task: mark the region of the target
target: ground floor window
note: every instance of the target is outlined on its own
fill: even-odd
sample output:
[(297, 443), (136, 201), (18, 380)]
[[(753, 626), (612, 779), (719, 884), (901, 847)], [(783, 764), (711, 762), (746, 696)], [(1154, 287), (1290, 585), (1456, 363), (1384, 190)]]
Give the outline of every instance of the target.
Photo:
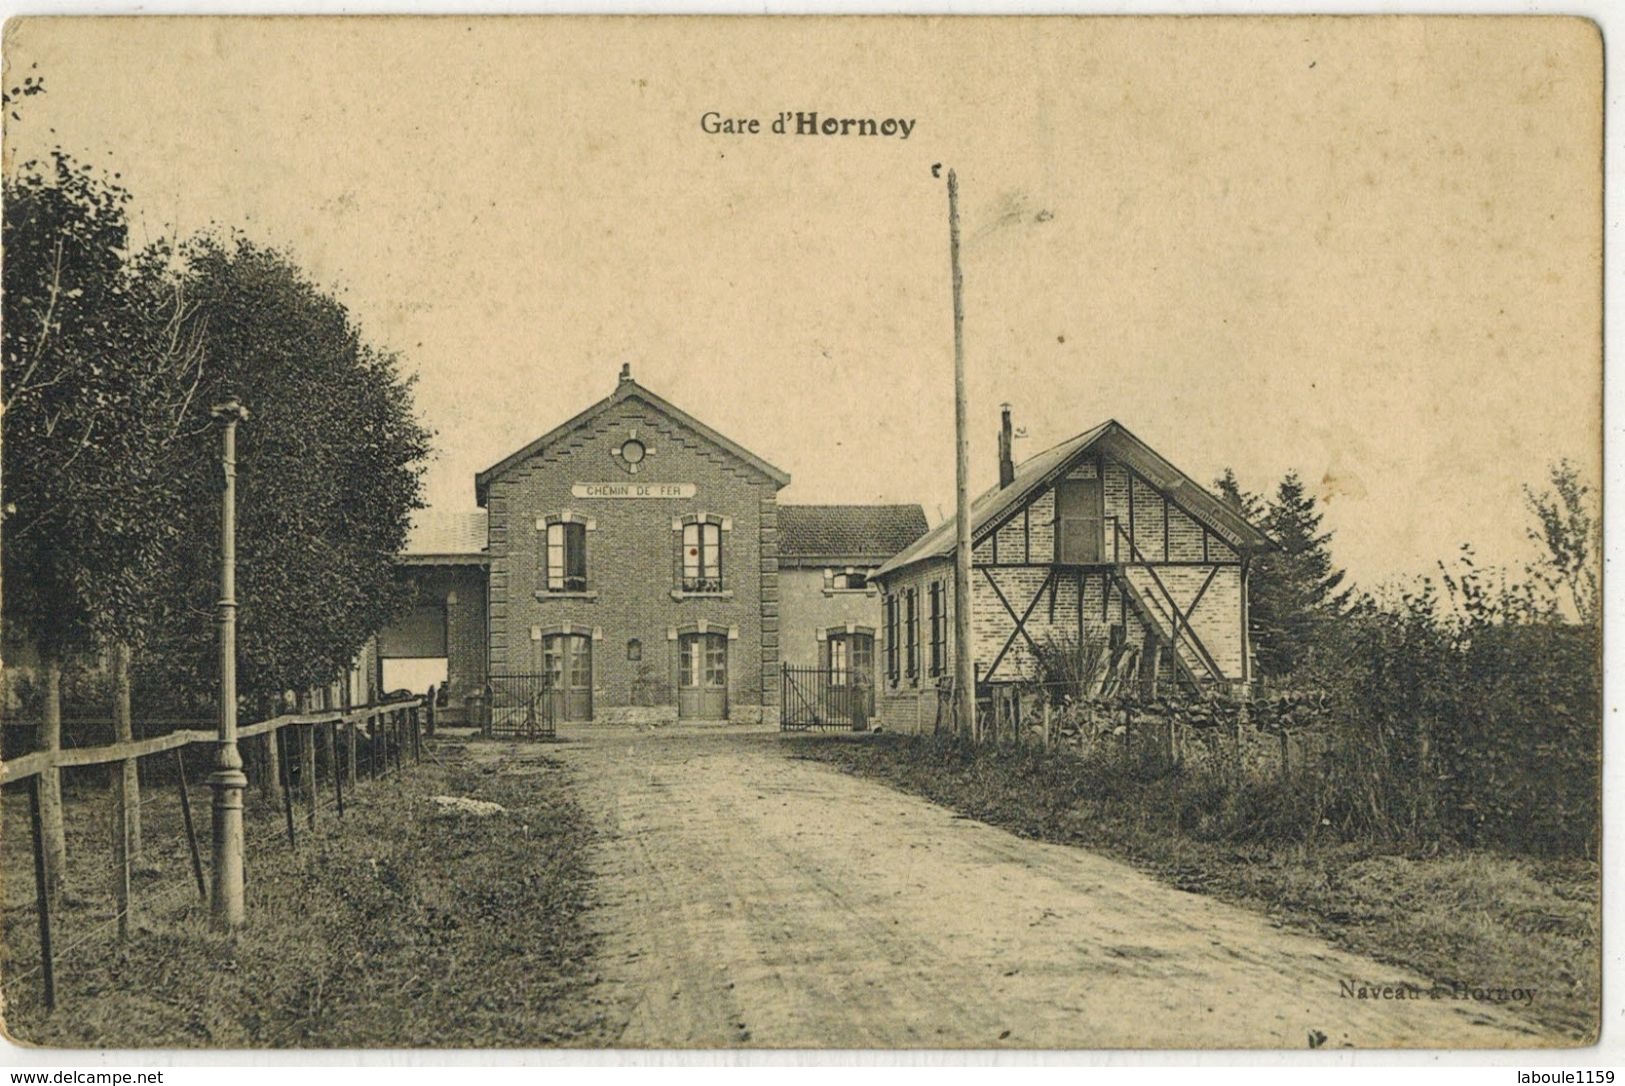
[(824, 669), (828, 672), (830, 685), (838, 687), (861, 685), (872, 685), (874, 664), (874, 636), (871, 632), (829, 631), (824, 644)]

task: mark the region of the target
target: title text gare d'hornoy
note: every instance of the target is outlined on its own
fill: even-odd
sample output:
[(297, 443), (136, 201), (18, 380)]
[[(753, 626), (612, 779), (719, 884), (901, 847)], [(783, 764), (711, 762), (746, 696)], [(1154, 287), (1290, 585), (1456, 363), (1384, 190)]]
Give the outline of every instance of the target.
[(805, 136), (855, 136), (908, 139), (916, 124), (915, 118), (845, 117), (821, 114), (815, 111), (782, 111), (764, 128), (761, 118), (728, 116), (716, 111), (707, 111), (700, 116), (700, 127), (705, 133), (713, 135), (750, 135), (765, 134)]

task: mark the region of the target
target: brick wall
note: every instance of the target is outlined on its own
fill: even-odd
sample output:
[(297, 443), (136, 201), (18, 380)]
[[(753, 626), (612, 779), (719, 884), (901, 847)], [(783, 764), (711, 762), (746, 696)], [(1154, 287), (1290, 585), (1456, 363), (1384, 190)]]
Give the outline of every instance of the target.
[[(671, 708), (675, 703), (677, 647), (672, 630), (701, 622), (729, 633), (728, 700), (732, 719), (752, 721), (777, 702), (778, 617), (776, 486), (765, 476), (639, 399), (628, 398), (587, 421), (582, 427), (488, 482), (490, 576), (489, 637), (492, 672), (540, 672), (543, 646), (533, 633), (566, 625), (593, 631), (594, 715), (602, 719), (639, 715), (608, 711), (647, 701)], [(725, 597), (678, 597), (681, 533), (673, 519), (699, 512), (723, 517), (722, 556)], [(590, 519), (586, 535), (588, 595), (568, 597), (546, 593), (545, 531), (537, 528), (539, 519), (567, 512)], [(696, 496), (683, 499), (594, 499), (573, 497), (570, 486), (578, 482), (695, 483)], [(628, 475), (612, 452), (634, 434), (651, 450), (636, 476)], [(630, 660), (634, 639), (642, 660)]]
[[(881, 630), (883, 617), (878, 589), (847, 591), (826, 591), (823, 568), (783, 567), (778, 573), (781, 602), (781, 660), (795, 666), (817, 666), (820, 662), (819, 635), (832, 627), (844, 627), (848, 622), (876, 631), (876, 654), (881, 652)], [(877, 667), (884, 659), (877, 655)]]
[[(983, 680), (1005, 681), (1034, 676), (1034, 658), (1028, 639), (1015, 631), (1024, 614), (1026, 633), (1041, 645), (1049, 638), (1108, 643), (1113, 627), (1121, 626), (1128, 642), (1139, 646), (1147, 634), (1118, 584), (1103, 569), (1061, 569), (1050, 579), (1054, 550), (1054, 492), (1047, 487), (1031, 497), (1028, 505), (979, 542), (973, 552), (973, 659)], [(1182, 611), (1201, 595), (1189, 623), (1227, 678), (1239, 679), (1242, 665), (1241, 578), (1236, 552), (1143, 479), (1135, 478), (1121, 462), (1105, 456), (1100, 469), (1106, 518), (1106, 555), (1113, 554), (1112, 517), (1129, 532), (1132, 494), (1133, 537), (1142, 558), (1157, 565), (1157, 573)], [(940, 576), (951, 586), (952, 562), (945, 559), (903, 571), (885, 586), (889, 592), (915, 587), (922, 601), (922, 628), (927, 582)], [(912, 689), (905, 679), (901, 689), (889, 690), (881, 706), (894, 702), (901, 720), (913, 719)], [(1143, 587), (1153, 584), (1147, 571), (1124, 567), (1131, 584)], [(1116, 554), (1123, 563), (1132, 560), (1126, 540)]]

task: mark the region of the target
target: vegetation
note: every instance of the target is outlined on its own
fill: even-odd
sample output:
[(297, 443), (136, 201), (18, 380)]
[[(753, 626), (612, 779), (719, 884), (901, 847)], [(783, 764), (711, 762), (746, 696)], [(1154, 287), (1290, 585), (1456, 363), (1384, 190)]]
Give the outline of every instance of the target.
[[(115, 739), (131, 738), (132, 700), (165, 717), (210, 712), (217, 680), (214, 617), (219, 527), (219, 439), (210, 406), (235, 396), (253, 413), (239, 436), (239, 690), (252, 701), (330, 681), (345, 670), (365, 641), (407, 603), (392, 568), (419, 497), (430, 434), (413, 418), (409, 387), (393, 355), (369, 345), (340, 302), (320, 290), (282, 253), (212, 234), (135, 251), (126, 218), (131, 196), (118, 179), (57, 149), (47, 162), (20, 163), (3, 176), (3, 368), (0, 372), (0, 472), (3, 476), (3, 619), (10, 659), (23, 644), (40, 656), (38, 681), (13, 683), (25, 717), (37, 718), (40, 749), (60, 748), (64, 670), (98, 662), (110, 664), (101, 708), (115, 719)], [(58, 772), (43, 775), (42, 800), (51, 883), (59, 890), (65, 854)], [(11, 116), (44, 85), (31, 76), (4, 94)], [(124, 785), (133, 798), (138, 782), (130, 761)]]
[[(76, 864), (76, 888), (89, 899), (60, 918), (59, 1011), (44, 1013), (32, 978), (7, 993), (6, 1030), (13, 1039), (35, 1045), (105, 1048), (604, 1046), (618, 1037), (621, 1011), (592, 993), (594, 937), (585, 924), (592, 830), (554, 762), (537, 757), (539, 773), (484, 774), (442, 745), (443, 764), (429, 758), (400, 778), (366, 782), (350, 796), (342, 822), (329, 810), (316, 833), (301, 830), (297, 850), (284, 843), (275, 805), (258, 805), (249, 827), (249, 925), (234, 940), (209, 930), (208, 911), (191, 890), (174, 805), (158, 805), (151, 818), (152, 850), (165, 861), (168, 882), (138, 886), (139, 926), (130, 942), (117, 946), (107, 934), (74, 947), (85, 926), (107, 915), (105, 868)], [(7, 977), (35, 964), (27, 835), (5, 837)], [(437, 817), (430, 796), (445, 793), (500, 803), (507, 812), (485, 819)], [(69, 835), (96, 834), (97, 803), (74, 804)], [(206, 811), (207, 789), (198, 786), (193, 807)], [(7, 823), (18, 814), (8, 796)]]
[(1261, 911), (1352, 950), (1416, 972), (1440, 984), (1533, 987), (1539, 993), (1529, 1008), (1511, 1008), (1575, 1043), (1593, 1040), (1599, 1023), (1600, 975), (1599, 870), (1592, 861), (1506, 856), (1488, 852), (1405, 850), (1313, 832), (1304, 816), (1314, 782), (1305, 776), (1287, 790), (1256, 779), (1234, 791), (1216, 774), (1170, 774), (1134, 753), (1082, 759), (1064, 751), (982, 746), (947, 736), (915, 738), (882, 735), (842, 741), (824, 737), (796, 741), (797, 753), (892, 785), (1026, 837), (1095, 848), (1133, 863), (1183, 890), (1205, 893)]
[[(1103, 848), (1152, 870), (1181, 888), (1211, 892), (1319, 931), (1357, 951), (1416, 970), (1439, 982), (1536, 987), (1542, 994), (1530, 1012), (1538, 1022), (1577, 1040), (1594, 1037), (1599, 1019), (1601, 646), (1597, 596), (1598, 538), (1591, 493), (1572, 464), (1560, 463), (1526, 497), (1540, 557), (1518, 574), (1480, 568), (1471, 549), (1401, 591), (1354, 597), (1343, 589), (1314, 501), (1290, 474), (1268, 502), (1246, 494), (1228, 472), (1217, 487), (1236, 507), (1269, 527), (1283, 550), (1254, 569), (1259, 661), (1271, 650), (1266, 680), (1247, 697), (1146, 697), (1129, 685), (1101, 694), (1099, 681), (1113, 667), (1108, 646), (1047, 641), (1036, 650), (1035, 687), (1025, 699), (1049, 698), (1061, 745), (1051, 752), (1013, 745), (978, 746), (950, 737), (804, 745), (803, 754), (870, 775), (1029, 836)], [(1284, 733), (1298, 752), (1286, 763), (1268, 756)]]

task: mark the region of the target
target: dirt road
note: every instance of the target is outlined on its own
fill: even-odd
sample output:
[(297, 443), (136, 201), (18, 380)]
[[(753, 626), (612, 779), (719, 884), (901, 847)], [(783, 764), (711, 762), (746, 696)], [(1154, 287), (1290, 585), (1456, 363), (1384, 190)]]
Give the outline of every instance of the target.
[(621, 1044), (630, 1047), (1307, 1047), (1321, 1033), (1326, 1047), (1468, 1047), (1538, 1044), (1535, 1034), (1504, 1011), (1454, 999), (1357, 999), (1343, 987), (1428, 986), (1422, 979), (1281, 929), (1261, 915), (1163, 885), (1123, 864), (1074, 848), (1024, 840), (886, 787), (786, 756), (776, 733), (719, 728), (637, 731), (599, 727), (568, 731), (553, 752), (567, 764), (590, 812), (604, 831), (593, 925), (606, 939), (601, 962), (607, 992), (629, 1017)]

